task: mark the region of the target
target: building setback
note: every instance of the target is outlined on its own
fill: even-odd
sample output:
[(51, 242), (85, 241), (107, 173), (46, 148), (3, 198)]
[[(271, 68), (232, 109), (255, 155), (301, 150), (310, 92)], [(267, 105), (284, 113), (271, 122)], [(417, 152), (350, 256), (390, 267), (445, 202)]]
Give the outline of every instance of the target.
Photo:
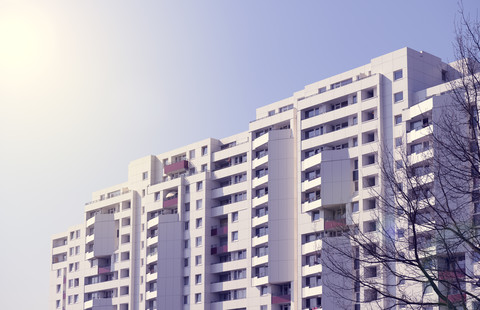
[[(444, 76), (453, 69), (437, 57), (427, 53), (405, 48), (376, 58), (368, 64), (309, 85), (285, 99), (256, 109), (256, 120), (249, 123), (248, 131), (223, 139), (207, 139), (164, 153), (135, 160), (128, 165), (128, 181), (94, 193), (91, 201), (85, 205), (85, 222), (52, 237), (52, 257), (50, 287), (50, 309), (134, 310), (153, 309), (236, 309), (275, 310), (324, 308), (335, 309), (336, 301), (321, 278), (332, 277), (321, 263), (322, 241), (319, 235), (332, 237), (346, 225), (357, 224), (360, 230), (375, 229), (375, 220), (369, 211), (378, 203), (375, 193), (383, 193), (383, 186), (378, 161), (386, 150), (392, 150), (400, 144), (406, 148), (425, 147), (429, 132), (418, 130), (407, 133), (407, 126), (428, 114), (437, 98), (448, 89)], [(353, 301), (349, 309), (357, 309)], [(422, 113), (418, 112), (419, 103), (423, 109)]]

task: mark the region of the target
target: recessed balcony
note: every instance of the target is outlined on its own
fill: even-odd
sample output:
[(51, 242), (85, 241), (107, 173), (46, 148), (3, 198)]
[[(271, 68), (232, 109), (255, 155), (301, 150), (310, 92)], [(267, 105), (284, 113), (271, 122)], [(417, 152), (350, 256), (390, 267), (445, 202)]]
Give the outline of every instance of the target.
[(111, 272), (112, 270), (111, 266), (106, 266), (100, 267), (99, 265), (98, 270), (98, 274), (103, 274)]
[(167, 174), (172, 174), (182, 172), (188, 170), (188, 161), (186, 160), (180, 160), (180, 161), (170, 164), (165, 165), (164, 168), (164, 173)]
[(218, 227), (215, 226), (211, 228), (211, 236), (217, 236), (226, 235), (228, 232), (228, 226)]
[(228, 251), (228, 245), (224, 245), (220, 246), (213, 245), (211, 248), (211, 255), (221, 254), (223, 253), (227, 253)]
[(327, 230), (338, 229), (342, 229), (345, 225), (346, 227), (346, 220), (344, 217), (343, 219), (327, 220), (325, 220), (324, 229)]
[(178, 206), (178, 197), (174, 197), (166, 199), (163, 202), (163, 208), (167, 208), (176, 207)]
[(291, 295), (281, 295), (275, 296), (277, 295), (272, 295), (271, 299), (271, 303), (274, 304), (283, 304), (290, 303), (291, 301)]

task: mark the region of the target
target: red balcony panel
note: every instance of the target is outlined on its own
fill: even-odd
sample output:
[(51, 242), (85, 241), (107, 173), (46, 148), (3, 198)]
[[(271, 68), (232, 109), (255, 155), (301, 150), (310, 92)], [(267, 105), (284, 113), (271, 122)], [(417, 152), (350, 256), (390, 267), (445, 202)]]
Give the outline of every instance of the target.
[(111, 272), (111, 268), (110, 266), (106, 266), (104, 267), (98, 267), (98, 274), (102, 274)]
[(163, 201), (163, 207), (166, 208), (170, 207), (174, 207), (178, 205), (178, 197), (174, 197), (176, 198), (173, 198), (166, 200)]
[(453, 303), (459, 302), (463, 300), (465, 300), (466, 294), (459, 294), (461, 293), (457, 294), (448, 295), (448, 300)]
[(281, 304), (290, 303), (291, 301), (291, 295), (282, 295), (278, 296), (272, 296), (271, 301), (272, 304)]
[(327, 230), (336, 229), (346, 225), (346, 220), (344, 219), (341, 219), (337, 220), (327, 220), (325, 221), (325, 225), (324, 229)]
[(164, 173), (167, 174), (176, 173), (182, 171), (188, 170), (188, 161), (186, 160), (183, 160), (167, 165), (164, 166)]
[(461, 279), (465, 278), (465, 274), (462, 270), (459, 270), (455, 271), (439, 271), (439, 273), (438, 275), (440, 280), (450, 280)]
[(226, 235), (228, 232), (228, 226), (222, 226), (224, 227), (220, 227), (218, 230), (218, 235)]
[(228, 245), (222, 245), (224, 246), (220, 246), (218, 249), (218, 254), (225, 253), (229, 252), (228, 251)]

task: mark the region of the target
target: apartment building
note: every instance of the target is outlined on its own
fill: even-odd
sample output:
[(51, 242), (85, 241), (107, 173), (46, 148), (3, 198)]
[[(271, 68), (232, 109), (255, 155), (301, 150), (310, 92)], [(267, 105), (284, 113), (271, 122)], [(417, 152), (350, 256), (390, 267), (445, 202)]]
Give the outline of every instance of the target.
[[(255, 120), (250, 122), (247, 131), (222, 139), (207, 139), (158, 155), (141, 158), (130, 163), (126, 182), (93, 193), (92, 200), (85, 205), (84, 222), (52, 237), (52, 258), (50, 288), (50, 309), (124, 310), (131, 309), (232, 309), (273, 310), (338, 308), (338, 301), (324, 284), (326, 278), (336, 279), (322, 264), (323, 238), (339, 236), (346, 225), (357, 225), (363, 231), (376, 231), (376, 223), (370, 211), (378, 205), (377, 195), (384, 192), (378, 163), (384, 152), (402, 146), (412, 150), (411, 156), (429, 151), (428, 139), (430, 122), (427, 115), (437, 100), (444, 100), (446, 76), (453, 69), (436, 56), (406, 48), (373, 59), (366, 65), (309, 85), (285, 99), (257, 109)], [(354, 300), (365, 301), (372, 297), (366, 289), (355, 288), (345, 292), (353, 299), (345, 307), (360, 309)]]

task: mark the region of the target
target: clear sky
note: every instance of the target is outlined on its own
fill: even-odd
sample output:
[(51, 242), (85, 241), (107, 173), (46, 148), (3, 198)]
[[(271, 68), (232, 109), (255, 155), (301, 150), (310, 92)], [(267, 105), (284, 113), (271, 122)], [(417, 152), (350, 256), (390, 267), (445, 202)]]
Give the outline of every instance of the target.
[[(0, 308), (5, 309), (47, 309), (50, 262), (50, 236), (84, 220), (84, 203), (91, 200), (91, 192), (126, 181), (128, 163), (137, 158), (162, 152), (209, 137), (220, 138), (247, 130), (249, 121), (254, 119), (256, 108), (290, 96), (305, 85), (367, 63), (373, 58), (406, 46), (434, 54), (446, 61), (453, 61), (454, 22), (458, 4), (454, 0), (350, 1), (206, 1), (41, 1), (0, 1), (0, 222), (1, 254)], [(475, 17), (480, 7), (479, 0), (464, 0), (465, 9)]]

